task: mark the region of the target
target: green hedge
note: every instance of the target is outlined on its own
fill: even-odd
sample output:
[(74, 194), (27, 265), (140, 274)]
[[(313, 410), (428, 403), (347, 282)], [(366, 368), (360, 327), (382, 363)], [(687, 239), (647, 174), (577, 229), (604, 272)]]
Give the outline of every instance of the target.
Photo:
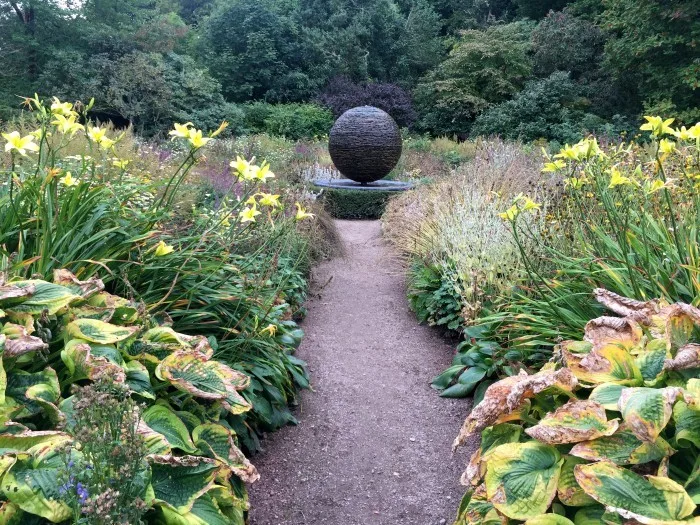
[(380, 191), (346, 190), (341, 190), (325, 189), (322, 198), (325, 207), (332, 217), (339, 219), (379, 219), (383, 214), (389, 199), (396, 192)]

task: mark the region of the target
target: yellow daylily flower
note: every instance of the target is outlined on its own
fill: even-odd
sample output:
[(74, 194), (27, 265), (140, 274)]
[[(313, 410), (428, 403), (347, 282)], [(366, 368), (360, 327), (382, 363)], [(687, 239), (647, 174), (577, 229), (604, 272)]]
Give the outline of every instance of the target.
[(59, 179), (60, 183), (67, 187), (77, 186), (80, 182), (72, 176), (71, 172), (66, 172), (65, 176)]
[(268, 326), (260, 331), (261, 334), (268, 334), (272, 337), (276, 336), (277, 330), (277, 326), (273, 324), (269, 324)]
[(164, 241), (160, 241), (156, 247), (154, 252), (155, 256), (159, 257), (168, 255), (174, 251), (174, 247), (165, 243)]
[(232, 161), (229, 166), (236, 171), (239, 180), (251, 180), (255, 178), (255, 174), (252, 169), (253, 167), (250, 162), (244, 159), (237, 155), (236, 161)]
[(260, 204), (264, 206), (274, 207), (278, 207), (281, 205), (280, 200), (280, 195), (276, 195), (264, 193), (260, 193)]
[(537, 203), (534, 202), (531, 198), (527, 197), (526, 196), (523, 200), (524, 203), (522, 207), (522, 211), (531, 211), (538, 210), (541, 208), (541, 204)]
[(686, 127), (687, 126), (681, 126), (683, 127), (673, 129), (672, 134), (677, 138), (680, 140), (687, 141), (691, 140), (693, 138), (690, 132)]
[(586, 177), (572, 177), (565, 180), (565, 185), (570, 187), (575, 190), (581, 189), (585, 184), (589, 182)]
[(628, 177), (624, 176), (617, 168), (614, 167), (609, 170), (610, 175), (611, 175), (609, 187), (611, 189), (623, 185), (630, 185), (634, 184), (632, 180)]
[(220, 125), (218, 129), (211, 133), (210, 137), (213, 138), (217, 137), (220, 134), (230, 125), (227, 121), (223, 121)]
[(676, 149), (676, 143), (670, 140), (666, 139), (661, 139), (659, 142), (659, 150), (664, 154), (668, 154), (672, 152)]
[(73, 110), (73, 104), (68, 102), (61, 102), (57, 97), (53, 97), (51, 107), (50, 106), (51, 112), (55, 115), (62, 115), (67, 117), (76, 114)]
[(298, 222), (307, 218), (312, 218), (315, 216), (313, 213), (309, 213), (305, 210), (301, 204), (297, 202), (295, 205), (297, 209), (297, 212), (295, 217)]
[(55, 114), (55, 120), (51, 122), (53, 123), (62, 134), (74, 135), (77, 131), (84, 130), (84, 126), (76, 122), (76, 115), (71, 115), (67, 117), (61, 114)]
[(673, 129), (669, 126), (674, 122), (675, 118), (666, 119), (665, 121), (662, 117), (654, 116), (645, 116), (643, 117), (648, 121), (639, 128), (645, 131), (650, 131), (654, 135), (658, 137), (665, 134), (673, 134)]
[(250, 196), (245, 202), (245, 204), (251, 206), (255, 206), (257, 203), (256, 196), (254, 195), (252, 196)]
[(175, 140), (177, 138), (189, 138), (190, 134), (190, 129), (193, 125), (192, 121), (184, 124), (174, 123), (174, 128), (176, 128), (168, 133), (172, 136), (171, 140)]
[(111, 139), (107, 137), (104, 137), (99, 143), (100, 147), (106, 150), (111, 149), (116, 143), (116, 141)]
[(127, 167), (130, 162), (129, 160), (122, 160), (116, 159), (112, 164), (113, 166), (123, 170)]
[(202, 131), (193, 128), (189, 130), (189, 134), (188, 139), (191, 144), (194, 148), (198, 149), (206, 145), (211, 139), (207, 137), (203, 137)]
[(267, 180), (269, 178), (275, 178), (274, 172), (270, 171), (270, 167), (267, 162), (263, 162), (263, 164), (259, 167), (255, 166), (254, 173), (254, 178), (263, 181)]
[(96, 126), (92, 127), (89, 127), (87, 133), (88, 137), (93, 141), (99, 144), (106, 136), (107, 130)]
[(261, 212), (257, 210), (257, 206), (249, 206), (240, 212), (239, 215), (242, 223), (251, 222), (255, 222), (255, 217), (261, 214)]
[(554, 160), (556, 161), (546, 163), (541, 171), (544, 173), (551, 172), (557, 172), (566, 167), (566, 163), (562, 160)]
[[(43, 139), (45, 131), (43, 130), (44, 129), (40, 128), (30, 133), (35, 139), (40, 141)], [(46, 136), (51, 136), (51, 134), (46, 132)]]
[(505, 212), (499, 213), (499, 217), (505, 220), (511, 221), (511, 222), (515, 220), (518, 216), (520, 214), (520, 210), (516, 204), (514, 204), (507, 210)]
[(648, 194), (652, 194), (669, 186), (660, 179), (656, 179), (652, 181), (645, 181), (644, 186), (644, 191)]
[(700, 122), (698, 122), (688, 130), (690, 137), (697, 140), (700, 139)]
[(561, 149), (559, 153), (555, 155), (555, 158), (562, 159), (574, 160), (575, 161), (579, 160), (579, 151), (576, 147), (572, 147), (567, 144)]
[(5, 152), (17, 151), (21, 156), (26, 156), (27, 151), (39, 151), (39, 146), (34, 141), (34, 136), (29, 135), (21, 137), (19, 132), (15, 131), (9, 133), (3, 133), (2, 136), (7, 142), (5, 146)]

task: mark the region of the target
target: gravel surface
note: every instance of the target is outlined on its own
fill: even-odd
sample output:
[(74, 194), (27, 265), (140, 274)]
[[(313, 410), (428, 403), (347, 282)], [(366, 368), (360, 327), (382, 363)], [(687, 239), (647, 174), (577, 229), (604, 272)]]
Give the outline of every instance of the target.
[(430, 379), (450, 364), (453, 350), (433, 329), (418, 325), (414, 315), (408, 310), (402, 272), (381, 237), (380, 222), (337, 221), (348, 256), (323, 263), (313, 272), (314, 294), (308, 306), (309, 313), (303, 327), (307, 335), (297, 355), (309, 363), (314, 391), (303, 393), (297, 413), (300, 424), (272, 434), (264, 441), (265, 451), (252, 459), (263, 479), (250, 487), (251, 525), (435, 525), (452, 522), (464, 491), (458, 480), (466, 460), (465, 454), (453, 455), (450, 446), (470, 408), (469, 401), (441, 399), (429, 386)]

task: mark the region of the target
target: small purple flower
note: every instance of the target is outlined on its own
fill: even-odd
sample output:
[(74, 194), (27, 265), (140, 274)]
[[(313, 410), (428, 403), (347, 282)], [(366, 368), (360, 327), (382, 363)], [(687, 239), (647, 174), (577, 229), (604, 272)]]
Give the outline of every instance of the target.
[(84, 505), (89, 497), (89, 494), (87, 490), (82, 483), (78, 482), (76, 488), (76, 492), (78, 496), (79, 502), (82, 505)]
[(69, 469), (72, 469), (74, 465), (74, 461), (72, 460), (70, 460), (67, 465)]

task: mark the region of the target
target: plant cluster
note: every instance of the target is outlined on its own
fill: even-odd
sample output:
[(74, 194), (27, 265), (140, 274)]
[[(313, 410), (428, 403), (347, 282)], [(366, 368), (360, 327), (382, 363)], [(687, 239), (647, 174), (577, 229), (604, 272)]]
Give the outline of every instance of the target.
[(468, 416), (455, 442), (455, 448), (482, 434), (480, 445), (471, 458), (461, 481), (470, 488), (461, 505), (456, 524), (519, 523), (548, 525), (645, 523), (649, 524), (698, 523), (700, 495), (700, 346), (698, 342), (700, 311), (691, 305), (660, 300), (636, 301), (598, 288), (594, 295), (603, 305), (622, 317), (602, 316), (587, 323), (583, 341), (565, 341), (558, 345), (554, 359), (539, 372), (531, 375), (523, 372), (488, 386), (482, 400)]
[[(166, 523), (196, 522), (243, 523), (247, 506), (243, 482), (254, 482), (259, 475), (236, 446), (235, 434), (228, 420), (252, 409), (241, 393), (250, 383), (249, 377), (212, 358), (214, 351), (210, 339), (177, 333), (163, 320), (143, 314), (143, 306), (105, 292), (103, 283), (95, 277), (83, 282), (66, 270), (55, 270), (53, 282), (36, 279), (4, 281), (0, 287), (1, 335), (4, 418), (2, 424), (6, 466), (3, 470), (4, 519), (38, 516), (55, 523), (73, 518), (74, 523), (125, 523), (124, 519), (160, 520)], [(148, 406), (141, 414), (128, 397), (135, 396)], [(87, 381), (97, 383), (73, 394), (70, 387)]]

